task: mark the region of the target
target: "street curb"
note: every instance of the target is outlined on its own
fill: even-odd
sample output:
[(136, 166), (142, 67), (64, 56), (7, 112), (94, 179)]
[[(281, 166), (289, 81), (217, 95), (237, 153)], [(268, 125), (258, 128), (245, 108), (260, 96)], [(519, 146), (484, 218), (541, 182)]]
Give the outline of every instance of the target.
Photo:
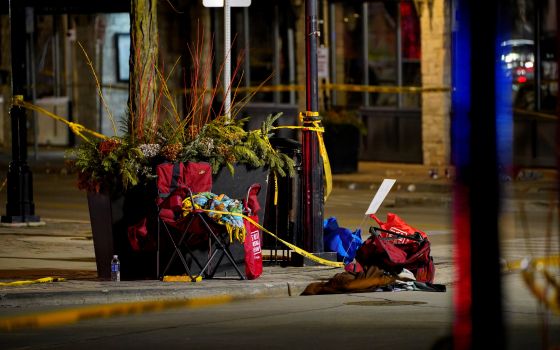
[[(71, 305), (75, 308), (69, 308), (41, 311), (29, 314), (25, 313), (17, 313), (4, 317), (0, 317), (0, 329), (9, 331), (17, 329), (39, 328), (72, 324), (85, 319), (104, 318), (131, 314), (135, 315), (171, 309), (208, 307), (240, 301), (277, 296), (276, 293), (267, 293), (271, 290), (276, 291), (281, 289), (269, 288), (262, 291), (257, 291), (253, 293), (234, 293), (230, 291), (226, 293), (205, 293), (201, 296), (183, 297), (179, 295), (170, 298), (168, 293), (166, 298), (145, 298), (135, 299), (129, 297), (123, 300), (106, 300), (102, 302), (84, 303), (56, 303), (53, 305)], [(36, 292), (25, 295), (21, 294), (19, 300), (34, 299)], [(75, 297), (90, 296), (91, 290), (83, 293), (70, 293)], [(286, 284), (286, 290), (290, 293), (291, 288), (290, 283)], [(68, 293), (57, 293), (56, 297), (60, 300), (60, 296)], [(76, 299), (64, 298), (65, 301)], [(33, 306), (26, 302), (25, 306)], [(40, 304), (43, 306), (52, 304)], [(278, 296), (286, 296), (281, 294)], [(85, 299), (92, 300), (86, 297)]]
[(0, 292), (0, 307), (11, 307), (15, 308), (39, 306), (83, 305), (151, 301), (180, 300), (188, 300), (192, 301), (200, 298), (217, 297), (230, 297), (236, 299), (246, 299), (272, 297), (283, 297), (298, 296), (312, 281), (296, 282), (271, 282), (258, 285), (251, 284), (241, 288), (237, 285), (214, 288), (206, 286), (192, 288), (188, 284), (180, 287), (176, 286), (166, 286), (141, 289), (135, 288), (129, 288), (123, 289), (110, 287), (99, 290), (60, 291), (50, 292)]

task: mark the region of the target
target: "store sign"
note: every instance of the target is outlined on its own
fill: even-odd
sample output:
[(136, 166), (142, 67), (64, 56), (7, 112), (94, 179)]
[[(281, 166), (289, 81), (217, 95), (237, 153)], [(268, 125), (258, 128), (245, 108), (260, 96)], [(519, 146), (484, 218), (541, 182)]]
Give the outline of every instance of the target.
[(318, 78), (321, 79), (328, 79), (329, 77), (329, 55), (328, 57), (329, 52), (328, 48), (324, 47), (321, 47), (317, 48), (317, 58)]
[[(251, 0), (230, 0), (229, 2), (229, 6), (232, 7), (247, 7), (251, 5)], [(208, 7), (224, 7), (224, 0), (203, 0), (203, 6)]]

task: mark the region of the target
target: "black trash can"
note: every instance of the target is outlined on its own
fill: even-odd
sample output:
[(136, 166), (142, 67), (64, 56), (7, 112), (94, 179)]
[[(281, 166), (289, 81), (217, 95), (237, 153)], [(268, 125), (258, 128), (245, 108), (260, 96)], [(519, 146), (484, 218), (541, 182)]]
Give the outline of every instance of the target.
[(350, 124), (333, 124), (325, 123), (324, 126), (325, 131), (324, 136), (324, 142), (329, 158), (332, 174), (350, 173), (354, 173), (358, 171), (358, 158), (360, 143), (360, 129), (354, 125)]
[[(292, 139), (277, 137), (273, 137), (269, 140), (275, 149), (288, 155), (294, 159), (295, 165), (296, 175), (292, 178), (288, 176), (283, 177), (277, 176), (277, 185), (271, 175), (268, 185), (265, 216), (264, 221), (264, 227), (275, 234), (280, 238), (291, 243), (296, 244), (298, 239), (295, 235), (302, 230), (299, 228), (301, 220), (301, 200), (300, 179), (302, 159), (302, 147), (300, 142)], [(263, 249), (272, 251), (269, 261), (273, 263), (280, 263), (288, 261), (288, 248), (274, 238), (267, 234), (263, 235)], [(278, 197), (276, 206), (274, 202), (275, 193)]]

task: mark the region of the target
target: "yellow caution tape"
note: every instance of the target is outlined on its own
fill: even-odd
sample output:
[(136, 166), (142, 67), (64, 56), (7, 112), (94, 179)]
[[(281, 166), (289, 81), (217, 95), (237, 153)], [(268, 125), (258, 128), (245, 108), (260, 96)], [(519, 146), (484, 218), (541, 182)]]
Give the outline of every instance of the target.
[[(318, 141), (320, 154), (323, 160), (323, 165), (325, 177), (325, 187), (326, 185), (325, 192), (324, 201), (326, 202), (332, 190), (332, 172), (326, 148), (322, 134), (322, 132), (317, 132)], [(315, 127), (320, 127), (320, 121), (313, 122)]]
[[(522, 271), (522, 275), (525, 282), (533, 294), (537, 299), (551, 310), (557, 314), (560, 314), (560, 281), (558, 273), (558, 269), (560, 269), (560, 256), (553, 256), (534, 259), (524, 259), (520, 264)], [(553, 272), (550, 271), (549, 266), (556, 266), (557, 271)]]
[[(331, 90), (355, 92), (386, 93), (420, 93), (443, 92), (447, 92), (451, 90), (448, 86), (429, 86), (425, 87), (417, 86), (401, 86), (379, 85), (366, 85), (346, 84), (328, 83), (326, 84), (319, 84), (319, 88), (325, 90)], [(280, 92), (305, 91), (305, 85), (289, 84), (287, 85), (261, 86), (238, 87), (234, 89), (238, 93), (247, 93), (260, 92), (264, 93), (271, 92)], [(115, 85), (101, 84), (100, 87), (115, 90), (128, 90), (128, 87), (124, 85)], [(180, 95), (192, 93), (193, 89), (180, 89), (174, 93)], [(206, 93), (211, 94), (224, 89), (218, 88), (216, 89), (207, 89)]]
[(547, 257), (534, 258), (530, 259), (530, 263), (528, 267), (526, 259), (521, 260), (517, 260), (510, 262), (506, 262), (506, 268), (511, 271), (523, 270), (531, 266), (538, 266), (540, 267), (548, 265), (560, 265), (560, 256), (551, 256)]
[[(319, 84), (319, 88), (325, 90), (332, 90), (352, 92), (386, 93), (416, 93), (449, 92), (451, 89), (447, 86), (429, 86), (425, 87), (417, 86), (398, 86), (376, 85), (367, 85), (345, 84), (328, 83), (326, 84)], [(305, 90), (305, 86), (292, 84), (293, 85), (278, 85), (270, 86), (248, 87), (240, 87), (236, 88), (236, 92), (278, 92), (301, 91)], [(188, 90), (182, 92), (190, 92)]]
[(281, 85), (267, 86), (237, 87), (235, 92), (279, 92), (300, 91), (304, 91), (304, 85), (288, 84), (290, 85)]
[(305, 114), (306, 117), (317, 117), (319, 116), (319, 112), (315, 111), (306, 111)]
[(555, 265), (557, 270), (560, 269), (560, 256), (551, 256), (532, 259), (525, 259), (508, 263), (505, 266), (512, 271), (521, 270), (522, 276), (525, 283), (534, 296), (543, 304), (555, 313), (560, 314), (560, 280), (558, 277), (558, 271), (551, 272), (549, 268)]
[(0, 329), (8, 331), (25, 328), (39, 328), (74, 323), (84, 320), (98, 318), (103, 318), (148, 312), (154, 312), (172, 308), (190, 308), (222, 304), (235, 300), (234, 296), (224, 295), (222, 296), (204, 297), (188, 300), (183, 300), (151, 301), (128, 303), (123, 303), (104, 305), (94, 305), (76, 309), (54, 311), (30, 315), (0, 318)]
[(197, 276), (193, 278), (187, 275), (177, 275), (179, 276), (173, 275), (167, 275), (163, 277), (163, 282), (198, 282), (202, 281), (202, 276)]
[(278, 180), (277, 175), (274, 171), (273, 175), (274, 177), (275, 192), (274, 190), (274, 205), (277, 206), (278, 200)]
[[(325, 177), (325, 190), (324, 201), (326, 202), (332, 191), (332, 172), (328, 155), (322, 134), (324, 133), (324, 129), (321, 125), (321, 123), (318, 119), (317, 121), (312, 121), (313, 127), (303, 126), (279, 126), (272, 129), (301, 129), (309, 131), (315, 131), (317, 134), (319, 149), (320, 154), (323, 160), (323, 166)], [(305, 114), (308, 117), (315, 117), (319, 116), (319, 112), (306, 111)], [(300, 113), (299, 117), (302, 122), (304, 113)]]
[(305, 257), (319, 264), (334, 267), (344, 267), (344, 264), (341, 262), (336, 262), (324, 259), (321, 258), (300, 248), (295, 245), (283, 240), (273, 233), (269, 231), (258, 223), (249, 217), (243, 214), (205, 209), (202, 209), (203, 211), (212, 213), (233, 215), (241, 217), (248, 221), (264, 232), (265, 232), (300, 255)]
[(257, 223), (253, 219), (247, 218), (251, 223), (263, 231), (267, 233), (276, 239), (280, 242), (288, 247), (298, 254), (311, 260), (322, 265), (334, 267), (338, 267), (343, 268), (344, 264), (341, 262), (337, 262), (324, 259), (321, 258), (300, 248), (295, 245), (283, 240)]
[(57, 115), (43, 108), (28, 102), (24, 101), (22, 96), (18, 95), (13, 98), (13, 105), (21, 107), (38, 112), (54, 119), (65, 124), (70, 128), (72, 132), (78, 136), (82, 137), (86, 141), (90, 140), (83, 134), (85, 133), (89, 134), (95, 137), (102, 139), (108, 139), (108, 137), (102, 134), (96, 132), (87, 128), (80, 124), (68, 121), (64, 118)]
[(514, 108), (513, 111), (518, 114), (527, 116), (531, 116), (549, 120), (553, 121), (558, 120), (558, 116), (557, 116), (553, 114), (540, 112)]
[(445, 86), (437, 87), (439, 86), (429, 87), (401, 86), (375, 86), (365, 85), (343, 84), (323, 84), (321, 87), (328, 90), (334, 90), (354, 92), (386, 93), (412, 93), (435, 92), (449, 92), (450, 88)]
[(43, 283), (60, 282), (65, 281), (65, 279), (60, 277), (44, 277), (46, 278), (42, 278), (34, 280), (25, 280), (9, 282), (0, 282), (0, 286), (20, 286), (34, 284), (39, 283)]

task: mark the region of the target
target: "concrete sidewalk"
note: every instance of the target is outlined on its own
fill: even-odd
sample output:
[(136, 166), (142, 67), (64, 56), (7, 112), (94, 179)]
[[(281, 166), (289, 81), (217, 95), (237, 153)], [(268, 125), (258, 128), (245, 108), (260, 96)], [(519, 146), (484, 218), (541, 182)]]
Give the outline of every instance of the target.
[[(41, 284), (31, 284), (17, 287), (0, 286), (0, 307), (22, 307), (28, 305), (88, 304), (146, 300), (185, 299), (229, 295), (240, 297), (285, 296), (299, 295), (309, 283), (328, 279), (343, 269), (324, 267), (282, 267), (278, 265), (265, 266), (263, 275), (257, 280), (249, 281), (214, 279), (196, 283), (164, 282), (153, 280), (127, 281), (115, 283), (97, 279), (90, 225), (89, 221), (65, 220), (44, 218), (46, 226), (34, 227), (0, 227), (2, 242), (0, 249), (0, 281), (24, 280), (50, 276), (65, 277), (67, 281)], [(398, 181), (393, 190), (397, 193), (394, 200), (427, 205), (438, 204), (450, 205), (453, 176), (453, 169), (431, 168), (424, 165), (360, 162), (358, 172), (351, 174), (333, 174), (333, 185), (352, 190), (364, 189), (375, 190), (384, 178), (394, 178)], [(533, 170), (532, 176), (525, 179), (512, 179), (509, 183), (526, 196), (537, 193), (543, 189), (556, 190), (556, 172), (552, 170)], [(452, 249), (450, 245), (432, 246), (432, 254), (436, 263), (436, 283), (449, 285), (453, 284)], [(38, 155), (38, 160), (30, 159), (29, 163), (34, 173), (65, 173), (63, 152), (57, 150)], [(0, 158), (0, 163), (5, 163), (5, 156)]]
[[(35, 227), (1, 227), (2, 243), (0, 247), (0, 281), (6, 282), (35, 279), (45, 277), (63, 277), (66, 281), (47, 283), (36, 283), (19, 286), (0, 286), (0, 307), (28, 307), (40, 305), (64, 305), (110, 303), (136, 301), (176, 299), (184, 299), (188, 300), (219, 296), (230, 296), (236, 298), (246, 298), (276, 296), (295, 296), (300, 294), (309, 283), (325, 280), (344, 270), (337, 268), (317, 266), (299, 267), (283, 267), (277, 264), (265, 263), (264, 271), (261, 277), (255, 280), (223, 279), (204, 280), (196, 283), (188, 282), (163, 282), (156, 280), (143, 280), (114, 282), (97, 279), (95, 259), (89, 221), (53, 220), (45, 219), (47, 225)], [(436, 265), (436, 283), (450, 285), (452, 281), (451, 246), (436, 246), (432, 251)]]

